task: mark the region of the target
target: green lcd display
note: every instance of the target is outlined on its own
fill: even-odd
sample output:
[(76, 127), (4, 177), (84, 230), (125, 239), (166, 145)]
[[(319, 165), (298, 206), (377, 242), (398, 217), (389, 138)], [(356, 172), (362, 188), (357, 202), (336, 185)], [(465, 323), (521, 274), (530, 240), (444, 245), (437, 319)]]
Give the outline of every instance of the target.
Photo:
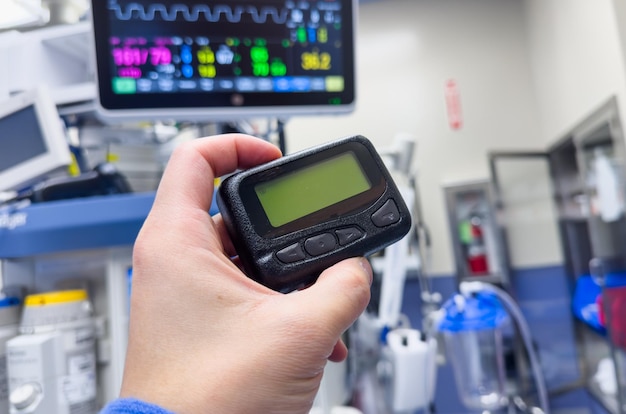
[(276, 228), (340, 202), (370, 189), (371, 185), (354, 153), (348, 152), (337, 156), (269, 181), (258, 184), (253, 188), (271, 225)]

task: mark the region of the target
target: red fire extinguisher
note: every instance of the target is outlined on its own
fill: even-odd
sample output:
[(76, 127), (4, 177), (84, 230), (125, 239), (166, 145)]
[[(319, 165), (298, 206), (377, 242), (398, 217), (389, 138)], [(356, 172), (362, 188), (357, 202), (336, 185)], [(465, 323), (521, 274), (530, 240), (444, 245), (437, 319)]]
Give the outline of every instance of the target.
[(473, 216), (470, 220), (470, 227), (472, 236), (470, 245), (468, 246), (467, 255), (467, 259), (468, 267), (472, 275), (485, 275), (489, 273), (487, 255), (487, 251), (484, 238), (482, 219), (478, 216)]

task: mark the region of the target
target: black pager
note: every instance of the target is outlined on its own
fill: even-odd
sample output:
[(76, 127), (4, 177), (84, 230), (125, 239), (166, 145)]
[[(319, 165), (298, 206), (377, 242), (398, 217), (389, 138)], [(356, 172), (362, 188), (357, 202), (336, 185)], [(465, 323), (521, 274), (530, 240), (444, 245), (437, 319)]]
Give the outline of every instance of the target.
[(411, 224), (410, 212), (384, 164), (370, 141), (363, 136), (353, 136), (295, 153), (233, 175), (224, 180), (219, 189), (218, 204), (223, 219), (245, 271), (249, 277), (276, 291), (289, 292), (312, 284), (323, 270), (346, 258), (370, 255), (401, 239), (409, 231)]

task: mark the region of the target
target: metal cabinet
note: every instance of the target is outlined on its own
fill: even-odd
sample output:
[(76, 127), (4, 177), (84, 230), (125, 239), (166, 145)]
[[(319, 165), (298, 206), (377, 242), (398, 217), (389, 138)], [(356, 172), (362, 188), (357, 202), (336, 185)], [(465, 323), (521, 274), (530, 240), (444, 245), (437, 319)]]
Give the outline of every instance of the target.
[(493, 194), (489, 180), (476, 180), (474, 181), (450, 183), (444, 186), (444, 190), (451, 233), (452, 245), (455, 257), (456, 271), (458, 282), (475, 279), (508, 287), (509, 281), (509, 270), (505, 246), (503, 245), (494, 208)]
[[(540, 263), (544, 254), (546, 260), (561, 262), (568, 276), (572, 295), (581, 380), (591, 394), (610, 412), (616, 414), (626, 414), (626, 319), (626, 282), (626, 182), (624, 178), (626, 159), (625, 143), (616, 98), (611, 98), (545, 151), (531, 152), (492, 152), (490, 156), (495, 205), (512, 268), (523, 267), (529, 256)], [(577, 384), (565, 384), (564, 390)]]
[[(605, 344), (591, 348), (585, 343), (588, 388), (612, 413), (626, 413), (626, 341), (624, 337), (626, 333), (626, 241), (626, 146), (616, 99), (611, 99), (574, 128), (572, 135), (576, 147), (582, 187), (582, 198), (586, 201), (582, 214), (586, 216), (592, 257), (589, 273), (602, 292), (596, 303), (600, 323), (605, 332)], [(602, 347), (607, 354), (599, 359), (597, 353)]]

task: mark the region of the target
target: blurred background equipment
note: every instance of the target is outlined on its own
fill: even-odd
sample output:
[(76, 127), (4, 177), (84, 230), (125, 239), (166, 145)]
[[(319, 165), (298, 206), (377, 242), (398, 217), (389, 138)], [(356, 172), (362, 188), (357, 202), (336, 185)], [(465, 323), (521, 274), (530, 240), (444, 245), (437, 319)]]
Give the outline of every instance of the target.
[(92, 1), (92, 17), (95, 36), (95, 49), (98, 85), (98, 105), (101, 115), (110, 119), (127, 119), (226, 120), (268, 116), (282, 118), (294, 115), (347, 113), (353, 111), (356, 91), (354, 49), (356, 3), (348, 0), (280, 2), (216, 3), (198, 4), (189, 0), (173, 3), (116, 1)]
[(92, 308), (85, 290), (69, 290), (26, 295), (19, 331), (20, 335), (7, 342), (7, 365), (9, 376), (9, 397), (11, 413), (50, 413), (69, 414), (79, 412), (87, 414), (97, 413), (96, 352), (95, 324), (92, 318)]
[(19, 94), (5, 101), (0, 101), (0, 136), (2, 140), (2, 150), (0, 154), (0, 191), (15, 190), (20, 190), (52, 174), (58, 173), (69, 166), (71, 162), (71, 154), (65, 135), (64, 127), (54, 104), (43, 87), (38, 89)]

